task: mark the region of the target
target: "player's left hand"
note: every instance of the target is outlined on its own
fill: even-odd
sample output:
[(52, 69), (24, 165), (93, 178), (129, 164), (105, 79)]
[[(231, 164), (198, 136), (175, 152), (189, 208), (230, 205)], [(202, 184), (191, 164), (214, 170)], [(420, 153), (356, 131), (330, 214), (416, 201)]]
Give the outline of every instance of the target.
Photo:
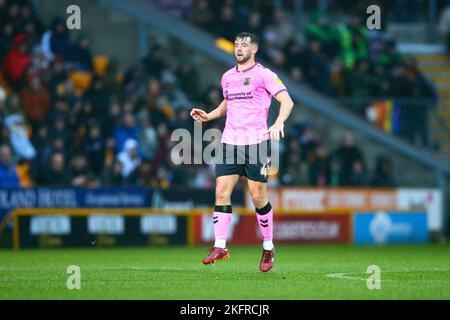
[(281, 122), (276, 122), (270, 127), (266, 133), (267, 134), (269, 134), (270, 138), (270, 139), (279, 140), (281, 135), (281, 138), (284, 138), (284, 123), (280, 121)]

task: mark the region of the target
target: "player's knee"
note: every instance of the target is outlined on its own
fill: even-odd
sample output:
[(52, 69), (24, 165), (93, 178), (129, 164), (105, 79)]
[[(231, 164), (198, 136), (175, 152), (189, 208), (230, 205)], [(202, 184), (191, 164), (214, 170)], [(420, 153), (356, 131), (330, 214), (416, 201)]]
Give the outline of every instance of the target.
[(251, 194), (253, 203), (254, 204), (256, 208), (260, 208), (264, 207), (267, 203), (267, 199), (265, 195), (263, 193), (257, 192), (255, 192)]
[(216, 204), (225, 204), (230, 203), (231, 193), (227, 190), (224, 188), (216, 188)]

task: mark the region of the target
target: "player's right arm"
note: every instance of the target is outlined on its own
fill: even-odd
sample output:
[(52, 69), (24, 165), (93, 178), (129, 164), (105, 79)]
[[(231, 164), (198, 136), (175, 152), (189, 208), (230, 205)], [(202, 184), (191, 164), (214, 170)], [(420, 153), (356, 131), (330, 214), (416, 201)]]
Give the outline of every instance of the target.
[(192, 109), (190, 113), (191, 117), (195, 120), (201, 122), (208, 122), (226, 115), (227, 109), (227, 101), (224, 99), (219, 105), (218, 107), (211, 111), (212, 112), (207, 113), (203, 110), (195, 108)]

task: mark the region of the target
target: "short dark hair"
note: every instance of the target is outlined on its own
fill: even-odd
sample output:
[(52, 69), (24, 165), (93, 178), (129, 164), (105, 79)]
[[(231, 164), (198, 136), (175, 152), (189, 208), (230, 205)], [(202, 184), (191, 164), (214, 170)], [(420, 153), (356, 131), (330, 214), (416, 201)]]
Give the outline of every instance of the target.
[(238, 34), (237, 34), (235, 38), (236, 39), (241, 39), (250, 38), (250, 42), (259, 46), (259, 40), (258, 36), (252, 33), (246, 32), (242, 32)]

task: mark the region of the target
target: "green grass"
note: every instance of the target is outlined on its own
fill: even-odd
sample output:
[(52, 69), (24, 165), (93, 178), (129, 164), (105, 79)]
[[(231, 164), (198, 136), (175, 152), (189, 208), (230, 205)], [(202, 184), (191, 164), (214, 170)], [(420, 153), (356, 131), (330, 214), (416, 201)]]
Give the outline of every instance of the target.
[[(259, 272), (260, 247), (230, 247), (231, 259), (208, 266), (202, 265), (201, 260), (208, 251), (207, 247), (171, 247), (103, 249), (99, 248), (85, 249), (46, 249), (14, 251), (0, 251), (0, 299), (192, 299), (384, 299), (450, 299), (450, 245), (359, 246), (347, 245), (277, 245), (276, 265), (270, 273)], [(381, 290), (369, 290), (366, 285), (366, 268), (373, 263), (381, 268)], [(67, 275), (66, 270), (69, 265), (78, 265), (81, 269), (81, 290), (70, 290), (66, 288)], [(339, 273), (337, 277), (327, 276)]]

